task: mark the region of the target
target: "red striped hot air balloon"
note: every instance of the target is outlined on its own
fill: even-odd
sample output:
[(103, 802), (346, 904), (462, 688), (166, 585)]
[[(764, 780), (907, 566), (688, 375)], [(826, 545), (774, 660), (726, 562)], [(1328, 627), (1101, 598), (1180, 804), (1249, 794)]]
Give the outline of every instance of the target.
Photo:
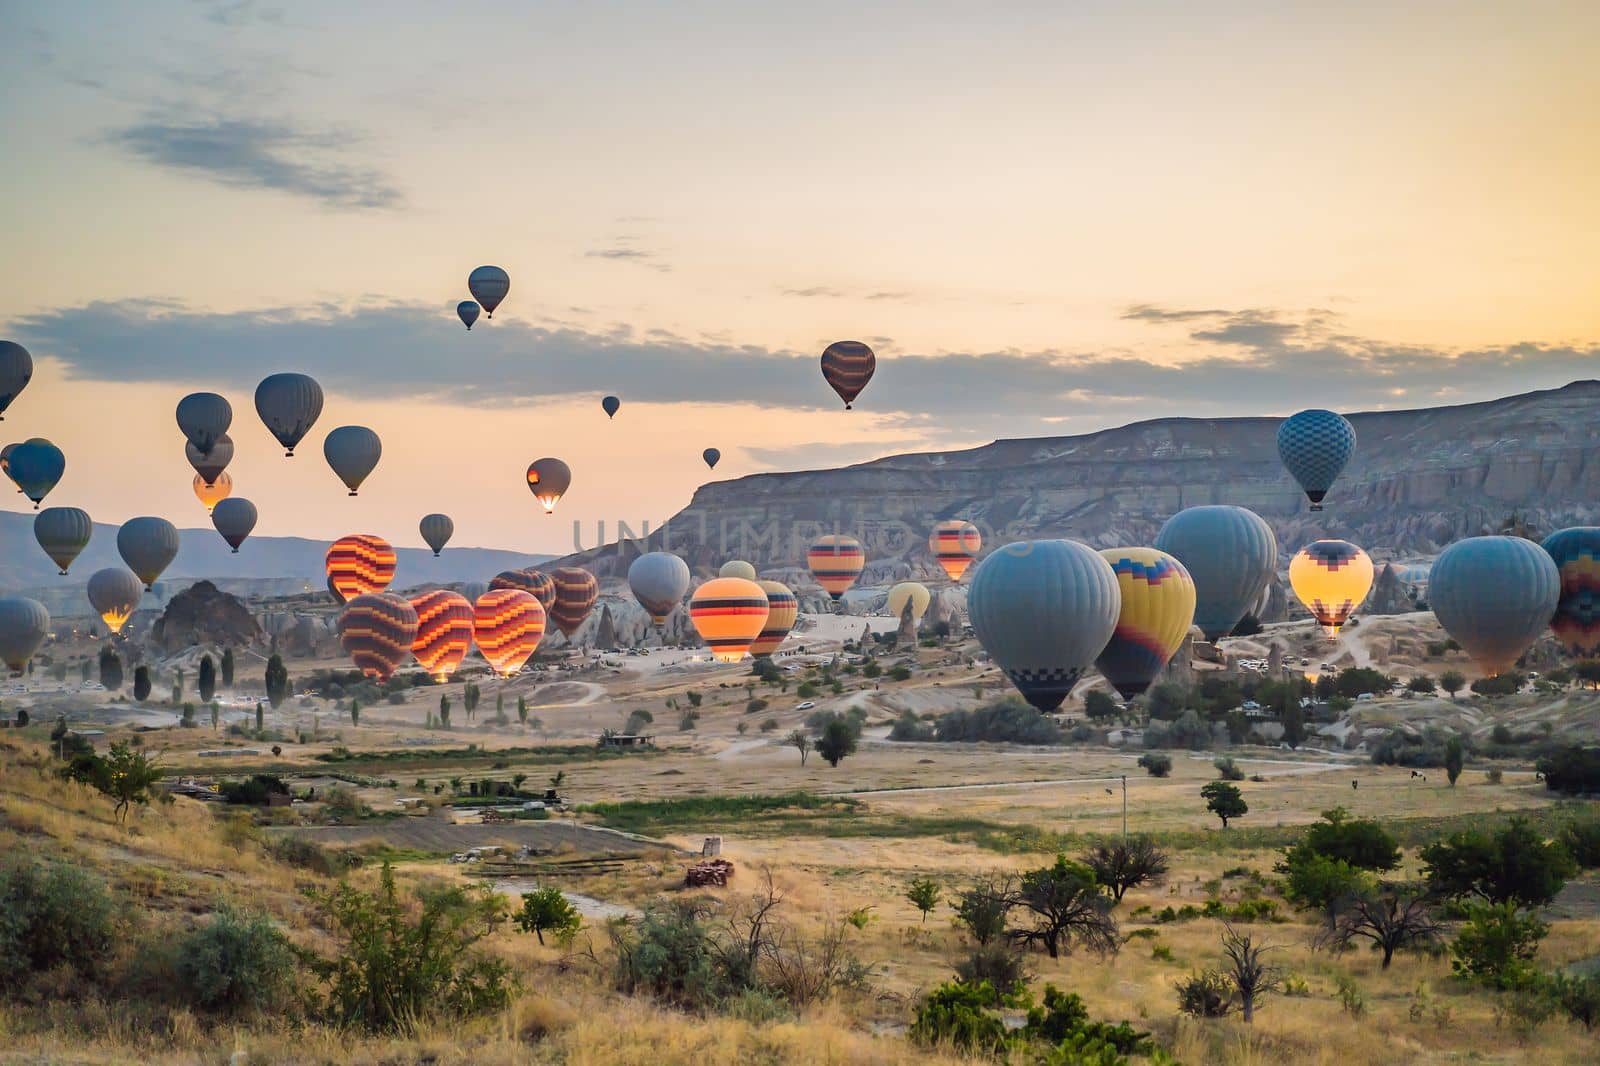
[(766, 624), (769, 613), (769, 602), (766, 590), (756, 583), (742, 578), (719, 577), (702, 584), (691, 598), (689, 611), (692, 622), (719, 662), (737, 662), (749, 651)]
[(390, 544), (379, 536), (365, 534), (353, 534), (340, 538), (331, 545), (326, 555), (325, 566), (331, 589), (342, 600), (348, 601), (353, 597), (381, 592), (388, 587), (393, 578), (396, 566), (396, 554)]
[(937, 523), (929, 537), (929, 549), (952, 582), (959, 582), (981, 549), (982, 541), (980, 532), (972, 523), (962, 520), (948, 520)]
[(864, 566), (865, 558), (862, 546), (855, 538), (844, 535), (824, 535), (813, 542), (808, 551), (807, 560), (813, 576), (835, 601), (840, 600), (844, 593), (858, 578)]
[(855, 341), (840, 341), (829, 345), (821, 355), (821, 370), (825, 379), (844, 402), (846, 409), (850, 409), (853, 401), (869, 382), (875, 371), (875, 356), (871, 348), (863, 343)]
[(596, 579), (587, 569), (570, 568), (557, 568), (551, 575), (555, 586), (555, 599), (549, 613), (551, 619), (566, 637), (571, 638), (588, 616), (598, 596), (599, 587)]
[(776, 651), (792, 628), (798, 616), (798, 601), (793, 592), (785, 585), (779, 582), (759, 579), (756, 583), (766, 594), (768, 603), (768, 615), (758, 636), (749, 649), (753, 657), (770, 656)]
[(499, 677), (510, 677), (521, 669), (537, 648), (545, 632), (546, 611), (535, 597), (520, 589), (501, 588), (486, 591), (474, 604), (474, 637), (480, 652)]
[(348, 602), (340, 616), (338, 627), (342, 647), (363, 674), (380, 682), (388, 680), (410, 655), (418, 628), (418, 613), (404, 598), (388, 594), (366, 594), (357, 596)]
[(489, 582), (489, 589), (513, 588), (528, 592), (538, 599), (547, 612), (553, 607), (555, 596), (555, 583), (549, 575), (539, 570), (529, 569), (502, 572)]
[(424, 593), (411, 599), (411, 604), (418, 616), (418, 630), (411, 650), (418, 662), (438, 682), (445, 683), (456, 671), (472, 647), (475, 617), (473, 604), (463, 596), (450, 590), (441, 589)]

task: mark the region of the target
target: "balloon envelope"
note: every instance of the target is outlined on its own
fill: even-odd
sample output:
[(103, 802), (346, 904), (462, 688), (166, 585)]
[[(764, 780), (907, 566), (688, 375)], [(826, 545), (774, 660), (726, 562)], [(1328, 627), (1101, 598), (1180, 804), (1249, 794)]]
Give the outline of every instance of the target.
[(396, 555), (391, 545), (381, 537), (368, 534), (352, 534), (341, 538), (332, 544), (325, 555), (325, 570), (337, 598), (347, 601), (357, 596), (381, 592), (388, 587), (394, 576), (396, 565)]
[(236, 554), (256, 524), (258, 515), (255, 506), (247, 499), (235, 497), (220, 501), (212, 512), (213, 525)]
[(503, 571), (489, 582), (488, 589), (510, 588), (525, 591), (534, 596), (548, 612), (555, 603), (556, 588), (553, 577), (537, 569), (529, 568), (523, 570)]
[(709, 469), (713, 469), (720, 460), (721, 454), (719, 449), (713, 447), (704, 449), (702, 455), (703, 459)]
[(1574, 657), (1591, 658), (1600, 653), (1600, 527), (1574, 527), (1553, 532), (1542, 544), (1557, 566), (1561, 582), (1558, 606), (1550, 624), (1556, 636)]
[(130, 570), (142, 580), (148, 590), (176, 556), (179, 549), (179, 535), (172, 523), (162, 518), (151, 516), (131, 518), (119, 528), (117, 536), (118, 550)]
[(208, 514), (213, 511), (217, 503), (231, 495), (233, 484), (231, 476), (224, 472), (219, 474), (214, 482), (208, 485), (203, 477), (197, 473), (193, 479), (193, 491), (198, 500), (206, 507)]
[(755, 583), (766, 592), (768, 604), (768, 615), (759, 635), (749, 648), (753, 656), (770, 656), (775, 653), (796, 622), (798, 615), (798, 600), (794, 593), (784, 584), (769, 580), (759, 580)]
[(59, 481), (64, 472), (65, 458), (60, 449), (50, 442), (38, 437), (22, 442), (13, 449), (8, 461), (8, 474), (36, 507)]
[(222, 476), (234, 453), (234, 446), (230, 436), (224, 433), (214, 441), (209, 452), (202, 452), (191, 441), (185, 444), (185, 455), (199, 477), (208, 485), (213, 485)]
[(458, 316), (469, 332), (480, 315), (480, 307), (475, 301), (460, 301), (455, 309)]
[(304, 438), (319, 417), (323, 406), (323, 395), (320, 385), (307, 375), (295, 373), (281, 373), (269, 376), (259, 383), (255, 393), (255, 405), (259, 416), (268, 429), (286, 450), (286, 455), (292, 456), (296, 445)]
[(1466, 539), (1449, 546), (1436, 558), (1431, 571), (1428, 600), (1440, 624), (1487, 674), (1497, 674), (1510, 669), (1551, 622), (1559, 604), (1562, 578), (1551, 556), (1538, 544), (1517, 537), (1485, 536)]
[(1370, 557), (1358, 546), (1344, 540), (1319, 540), (1305, 546), (1290, 560), (1289, 578), (1292, 589), (1330, 638), (1334, 637), (1350, 616), (1366, 599), (1374, 580), (1374, 568)]
[(508, 293), (510, 282), (508, 274), (498, 266), (486, 265), (474, 269), (469, 276), (468, 289), (474, 298), (483, 308), (490, 318)]
[(962, 520), (946, 520), (936, 524), (929, 538), (929, 549), (952, 582), (959, 582), (981, 549), (981, 535), (975, 524)]
[(489, 589), (474, 604), (474, 636), (480, 652), (498, 676), (508, 677), (520, 670), (541, 642), (546, 626), (546, 611), (536, 598), (521, 589)]
[(419, 523), (419, 530), (425, 542), (431, 549), (437, 558), (453, 534), (454, 528), (452, 519), (443, 514), (435, 513), (424, 516)]
[(619, 398), (613, 395), (603, 397), (602, 406), (609, 418), (613, 418), (620, 408), (620, 402)]
[(1126, 701), (1144, 692), (1170, 661), (1190, 631), (1195, 612), (1196, 592), (1192, 577), (1176, 558), (1151, 547), (1105, 549), (1099, 553), (1110, 565), (1119, 585), (1120, 605), (1115, 632), (1094, 662), (1101, 673)]
[(89, 543), (93, 532), (93, 523), (86, 511), (72, 507), (52, 507), (41, 511), (35, 516), (34, 531), (36, 539), (45, 552), (60, 569), (60, 575), (66, 575), (72, 562)]
[(923, 616), (931, 601), (931, 595), (926, 586), (919, 582), (908, 581), (896, 584), (889, 590), (886, 603), (889, 615), (897, 619), (903, 617), (906, 606), (911, 605), (913, 626), (919, 626)]
[(474, 606), (466, 597), (446, 589), (428, 591), (409, 600), (418, 617), (418, 627), (411, 651), (418, 662), (436, 682), (444, 683), (456, 672), (471, 648), (474, 630)]
[(1311, 511), (1320, 511), (1326, 494), (1353, 454), (1356, 444), (1356, 435), (1350, 423), (1336, 412), (1320, 409), (1309, 409), (1289, 417), (1280, 424), (1277, 434), (1277, 443), (1281, 461), (1311, 500)]
[(1277, 546), (1275, 536), (1265, 521), (1253, 512), (1236, 506), (1209, 505), (1188, 508), (1169, 518), (1158, 534), (1154, 547), (1179, 559), (1195, 584), (1197, 598), (1195, 620), (1210, 642), (1228, 635), (1264, 590), (1276, 570)]
[(846, 409), (850, 409), (854, 400), (870, 381), (875, 371), (875, 355), (870, 347), (857, 341), (840, 341), (829, 345), (821, 355), (821, 370), (825, 379), (844, 402)]
[(719, 577), (706, 582), (696, 590), (690, 602), (689, 613), (692, 622), (718, 662), (738, 662), (750, 648), (763, 629), (769, 612), (769, 603), (765, 590), (752, 581), (741, 578)]
[(813, 542), (808, 550), (807, 561), (813, 576), (835, 601), (840, 600), (846, 590), (853, 584), (864, 568), (865, 556), (860, 542), (847, 535), (824, 535)]
[(13, 672), (19, 674), (25, 669), (29, 660), (46, 639), (50, 624), (50, 617), (45, 607), (36, 600), (20, 597), (0, 598), (0, 660)]
[(33, 369), (33, 364), (30, 353), (21, 345), (10, 341), (0, 341), (0, 421), (11, 404), (30, 382)]
[(640, 556), (629, 566), (628, 579), (630, 589), (658, 627), (664, 624), (672, 611), (681, 603), (689, 588), (691, 577), (687, 564), (677, 555), (666, 552), (650, 552)]
[(208, 392), (191, 393), (179, 401), (176, 410), (177, 424), (191, 445), (202, 454), (209, 453), (216, 442), (228, 429), (231, 424), (232, 413), (230, 403), (220, 395)]
[(418, 628), (417, 612), (406, 599), (390, 594), (365, 594), (349, 600), (340, 615), (338, 624), (341, 646), (357, 668), (365, 675), (380, 682), (387, 681), (409, 656)]
[(583, 568), (565, 567), (555, 569), (551, 575), (555, 589), (555, 598), (549, 613), (551, 620), (569, 640), (585, 621), (598, 597), (598, 583), (593, 574)]
[(87, 587), (87, 596), (89, 601), (113, 634), (119, 633), (133, 612), (139, 607), (145, 587), (134, 574), (120, 567), (112, 567), (97, 571), (90, 577)]
[(737, 577), (752, 581), (757, 580), (757, 572), (755, 567), (749, 562), (742, 560), (731, 560), (721, 565), (717, 576), (726, 577)]
[(571, 472), (566, 463), (559, 459), (547, 457), (536, 460), (529, 465), (526, 476), (529, 488), (548, 514), (553, 512), (558, 502), (569, 488), (571, 481)]
[(324, 454), (329, 465), (349, 490), (349, 496), (356, 496), (361, 485), (376, 466), (382, 454), (381, 441), (375, 432), (364, 426), (342, 426), (330, 431), (324, 441)]

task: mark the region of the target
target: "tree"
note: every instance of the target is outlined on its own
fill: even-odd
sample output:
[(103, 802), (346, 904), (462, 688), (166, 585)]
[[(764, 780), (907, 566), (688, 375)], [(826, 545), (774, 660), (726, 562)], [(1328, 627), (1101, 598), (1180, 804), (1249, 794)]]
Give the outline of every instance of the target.
[(1280, 720), (1283, 727), (1283, 742), (1289, 745), (1291, 749), (1296, 749), (1304, 742), (1305, 732), (1304, 711), (1297, 698), (1286, 700), (1280, 711)]
[(256, 731), (258, 734), (264, 732), (264, 709), (262, 703), (258, 701), (255, 705), (255, 721)]
[(1147, 770), (1149, 776), (1159, 778), (1167, 777), (1170, 773), (1172, 765), (1171, 757), (1164, 754), (1147, 752), (1139, 758), (1137, 765)]
[(1492, 833), (1481, 830), (1465, 830), (1425, 846), (1418, 854), (1424, 863), (1424, 875), (1431, 889), (1441, 896), (1457, 899), (1473, 897), (1492, 903), (1512, 902), (1528, 908), (1548, 905), (1576, 872), (1576, 865), (1559, 842), (1545, 840), (1525, 819), (1514, 816), (1506, 826)]
[(522, 726), (526, 727), (528, 716), (528, 709), (525, 697), (519, 696), (517, 700), (516, 710), (519, 722)]
[(1454, 787), (1462, 771), (1464, 763), (1464, 749), (1462, 741), (1459, 735), (1452, 735), (1446, 741), (1444, 761), (1448, 783)]
[(1314, 941), (1315, 946), (1343, 948), (1359, 938), (1370, 941), (1374, 949), (1382, 953), (1382, 968), (1387, 969), (1396, 950), (1424, 947), (1438, 941), (1440, 926), (1431, 912), (1429, 893), (1421, 886), (1397, 884), (1374, 887), (1347, 897), (1333, 906), (1323, 928)]
[(1080, 857), (1080, 862), (1092, 871), (1098, 884), (1110, 891), (1115, 903), (1120, 903), (1128, 889), (1148, 884), (1157, 884), (1164, 880), (1170, 868), (1169, 856), (1147, 837), (1135, 836), (1126, 841), (1103, 841), (1094, 845)]
[(469, 683), (464, 687), (463, 698), (463, 708), (469, 722), (473, 720), (476, 710), (481, 698), (481, 693), (479, 687), (476, 683)]
[(1248, 813), (1248, 806), (1238, 788), (1233, 784), (1223, 781), (1212, 781), (1201, 787), (1201, 794), (1207, 801), (1207, 809), (1220, 818), (1224, 829), (1228, 827), (1230, 819), (1243, 816)]
[(1513, 901), (1497, 904), (1474, 903), (1468, 909), (1468, 919), (1450, 945), (1453, 971), (1459, 976), (1489, 981), (1503, 988), (1514, 984), (1518, 977), (1528, 974), (1540, 943), (1549, 931), (1549, 926), (1533, 913), (1521, 913)]
[(1572, 668), (1573, 675), (1580, 681), (1592, 688), (1600, 688), (1600, 659), (1585, 659), (1575, 664)]
[(836, 767), (841, 760), (855, 752), (857, 747), (857, 733), (846, 719), (834, 716), (827, 721), (815, 743), (815, 749), (832, 767)]
[(1007, 904), (1014, 887), (1010, 879), (1000, 875), (991, 875), (958, 894), (957, 901), (953, 906), (958, 920), (979, 945), (986, 945), (1005, 933), (1007, 921)]
[(141, 665), (135, 668), (134, 677), (133, 693), (135, 700), (142, 703), (149, 698), (152, 686), (148, 666)]
[(447, 694), (441, 694), (439, 706), (439, 719), (444, 729), (449, 731), (450, 725), (451, 702)]
[(1060, 951), (1076, 943), (1100, 955), (1115, 954), (1120, 946), (1116, 922), (1111, 913), (1113, 902), (1102, 890), (1092, 870), (1058, 855), (1054, 864), (1024, 873), (1006, 902), (1008, 910), (1019, 909), (1026, 911), (1034, 919), (1032, 928), (1012, 930), (1009, 935), (1018, 943), (1043, 946), (1050, 958), (1059, 958)]
[(80, 681), (85, 683), (89, 681), (91, 677), (91, 664), (86, 656), (80, 664), (79, 673), (80, 671)]
[(1447, 670), (1439, 676), (1439, 686), (1453, 698), (1466, 686), (1466, 678), (1457, 670)]
[(98, 663), (100, 683), (109, 691), (115, 691), (121, 688), (124, 680), (123, 666), (120, 658), (108, 643), (100, 650)]
[(1244, 1023), (1252, 1023), (1256, 1002), (1269, 993), (1279, 990), (1283, 985), (1278, 969), (1263, 962), (1263, 955), (1272, 948), (1264, 943), (1256, 944), (1249, 934), (1239, 932), (1226, 922), (1222, 945), (1227, 964), (1222, 973), (1232, 982)]
[(234, 682), (235, 660), (233, 649), (229, 647), (224, 649), (220, 664), (220, 678), (223, 688), (231, 689)]
[(184, 689), (185, 675), (183, 670), (181, 668), (174, 670), (173, 681), (173, 691), (174, 695), (173, 700), (175, 704), (181, 701)]
[(195, 713), (195, 709), (192, 703), (183, 703), (180, 724), (181, 728), (196, 728)]
[(567, 939), (577, 932), (581, 925), (581, 915), (557, 888), (552, 886), (522, 894), (522, 909), (514, 915), (514, 921), (524, 933), (533, 932), (542, 946), (545, 942), (543, 934), (547, 931), (554, 933), (558, 939)]
[(921, 911), (923, 925), (927, 916), (940, 901), (941, 891), (939, 884), (930, 878), (916, 878), (911, 881), (905, 893), (905, 898)]
[(793, 747), (799, 752), (802, 767), (804, 767), (811, 748), (811, 743), (809, 738), (802, 730), (796, 729), (789, 733), (785, 739), (786, 745)]
[(1105, 691), (1100, 689), (1092, 689), (1084, 695), (1085, 715), (1092, 720), (1101, 720), (1113, 718), (1119, 713), (1120, 708), (1115, 698)]
[(686, 690), (685, 695), (689, 702), (692, 708), (696, 708), (700, 707), (703, 701), (703, 694), (696, 690)]
[(1394, 837), (1378, 821), (1367, 819), (1352, 819), (1344, 808), (1338, 807), (1323, 812), (1320, 821), (1311, 825), (1285, 853), (1286, 860), (1292, 864), (1296, 859), (1310, 855), (1317, 855), (1344, 862), (1354, 869), (1383, 872), (1397, 869), (1402, 858), (1399, 846)]
[(528, 774), (521, 772), (517, 772), (512, 775), (512, 784), (514, 789), (520, 792), (524, 783), (528, 780)]
[(127, 812), (133, 804), (148, 805), (153, 789), (163, 777), (163, 772), (150, 757), (124, 744), (113, 744), (105, 757), (98, 760), (100, 764), (93, 782), (94, 786), (115, 800), (114, 814), (119, 821), (125, 821)]
[(218, 730), (220, 725), (220, 706), (216, 701), (212, 701), (209, 706), (211, 723), (213, 727), (214, 732)]
[(209, 654), (202, 656), (199, 666), (197, 683), (199, 695), (201, 702), (210, 702), (214, 697), (216, 685), (216, 672), (214, 663)]
[(290, 680), (288, 672), (280, 655), (274, 653), (269, 659), (265, 671), (265, 689), (268, 701), (271, 707), (276, 710), (288, 696), (290, 688)]
[(353, 699), (350, 702), (349, 711), (352, 727), (359, 727), (360, 709), (359, 700)]
[(1410, 678), (1406, 686), (1407, 691), (1419, 695), (1432, 695), (1436, 690), (1437, 686), (1434, 679), (1423, 673)]
[(1161, 682), (1148, 689), (1144, 698), (1148, 706), (1151, 717), (1163, 720), (1175, 719), (1187, 705), (1190, 694), (1188, 690), (1172, 682)]
[(1232, 757), (1221, 757), (1214, 760), (1213, 764), (1217, 771), (1221, 780), (1235, 782), (1245, 780), (1245, 774)]

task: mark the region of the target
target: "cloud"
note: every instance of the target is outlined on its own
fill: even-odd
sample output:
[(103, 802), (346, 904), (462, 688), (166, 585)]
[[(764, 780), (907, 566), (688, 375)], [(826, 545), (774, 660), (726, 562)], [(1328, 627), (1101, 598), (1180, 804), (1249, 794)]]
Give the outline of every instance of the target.
[(1182, 322), (1226, 316), (1231, 312), (1215, 309), (1171, 309), (1151, 304), (1134, 304), (1125, 309), (1120, 317), (1125, 320), (1143, 321), (1157, 323)]
[(330, 207), (381, 209), (399, 207), (404, 197), (385, 175), (372, 167), (348, 162), (353, 135), (343, 132), (316, 133), (291, 127), (285, 123), (219, 117), (196, 122), (169, 122), (155, 118), (112, 132), (105, 139), (130, 154), (158, 166), (197, 176), (231, 187), (269, 189), (317, 200)]
[(636, 246), (638, 238), (630, 235), (619, 235), (612, 238), (609, 246), (587, 250), (584, 254), (585, 258), (591, 258), (637, 264), (662, 272), (669, 272), (672, 268), (656, 252)]
[(842, 299), (857, 298), (869, 301), (904, 301), (914, 299), (913, 293), (894, 290), (880, 290), (854, 294), (829, 286), (812, 286), (803, 288), (786, 288), (781, 290), (783, 296), (806, 299)]

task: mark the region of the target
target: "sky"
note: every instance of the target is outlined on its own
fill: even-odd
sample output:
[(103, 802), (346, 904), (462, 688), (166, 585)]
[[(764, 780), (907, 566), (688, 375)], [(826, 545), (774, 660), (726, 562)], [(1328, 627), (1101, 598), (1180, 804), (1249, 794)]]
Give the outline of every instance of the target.
[[(102, 522), (150, 513), (204, 526), (172, 410), (187, 391), (219, 391), (233, 403), (236, 492), (258, 504), (258, 533), (326, 537), (362, 530), (415, 546), (422, 513), (451, 513), (458, 543), (559, 553), (598, 521), (660, 524), (707, 481), (1026, 436), (1077, 433), (1155, 416), (1283, 415), (1309, 405), (1355, 410), (1473, 401), (1600, 375), (1600, 63), (1600, 5), (1569, 3), (917, 3), (769, 5), (693, 3), (0, 3), (0, 142), (6, 145), (0, 213), (0, 335), (30, 348), (37, 375), (0, 426), (5, 441), (47, 435), (66, 451), (68, 472), (47, 503), (82, 506)], [(294, 459), (285, 459), (253, 412), (254, 382), (289, 369), (314, 374), (328, 394), (323, 417)], [(384, 457), (358, 498), (349, 499), (319, 454), (327, 429), (367, 424), (384, 439)], [(817, 354), (838, 339), (865, 340), (879, 353), (878, 375), (848, 413), (819, 378)], [(490, 262), (511, 273), (502, 310), (467, 333), (453, 315), (470, 269)], [(522, 480), (527, 463), (548, 454), (568, 460), (575, 482), (554, 518), (543, 515)], [(624, 406), (609, 422), (598, 401), (611, 392)], [(713, 474), (699, 458), (708, 445), (724, 456)]]

